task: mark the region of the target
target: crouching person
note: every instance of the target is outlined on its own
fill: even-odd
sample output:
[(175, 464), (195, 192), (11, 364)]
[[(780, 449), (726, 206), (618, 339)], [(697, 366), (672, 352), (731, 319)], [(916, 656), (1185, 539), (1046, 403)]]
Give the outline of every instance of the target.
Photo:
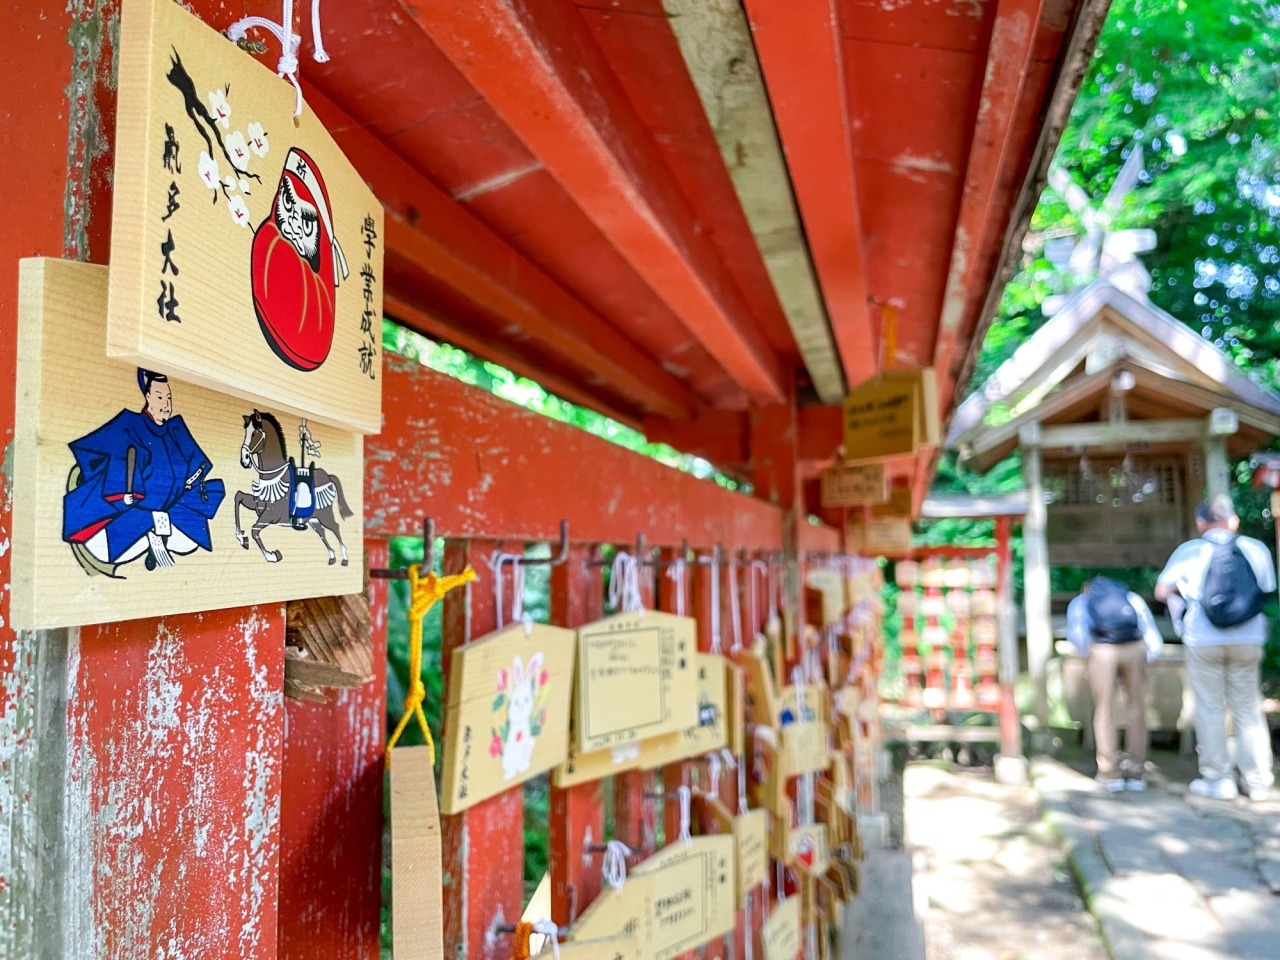
[[(1146, 665), (1157, 657), (1164, 643), (1145, 601), (1123, 584), (1104, 576), (1087, 581), (1080, 594), (1068, 606), (1068, 639), (1086, 659), (1087, 671), (1095, 706), (1093, 724), (1099, 782), (1110, 792), (1144, 790), (1148, 737), (1145, 712)], [(1127, 763), (1122, 764), (1118, 748), (1118, 734), (1112, 712), (1113, 695), (1118, 678), (1125, 684), (1129, 706), (1129, 719), (1126, 730)]]

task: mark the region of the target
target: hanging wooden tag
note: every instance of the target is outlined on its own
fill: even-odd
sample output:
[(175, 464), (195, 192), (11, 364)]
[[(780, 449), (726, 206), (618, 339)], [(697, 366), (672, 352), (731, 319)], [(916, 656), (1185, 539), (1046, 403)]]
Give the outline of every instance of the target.
[(552, 776), (555, 787), (566, 788), (601, 779), (607, 776), (634, 770), (647, 770), (662, 766), (676, 754), (682, 735), (677, 732), (613, 748), (578, 754), (571, 736), (565, 761), (554, 769)]
[(663, 764), (699, 756), (724, 748), (727, 744), (727, 722), (728, 710), (727, 687), (727, 662), (724, 657), (716, 654), (696, 653), (694, 657), (697, 677), (697, 712), (696, 723), (681, 730), (670, 754), (662, 759)]
[(745, 674), (742, 668), (730, 661), (726, 661), (727, 707), (726, 705), (727, 725), (726, 733), (727, 739), (726, 747), (736, 756), (741, 756), (745, 751), (746, 723), (746, 701)]
[(360, 436), (261, 409), (226, 395), (176, 381), (104, 357), (107, 267), (34, 258), (21, 262), (17, 391), (19, 414), (15, 427), (12, 626), (21, 629), (50, 628), (363, 592), (363, 462)]
[(749, 800), (752, 806), (764, 808), (775, 817), (781, 816), (786, 810), (785, 779), (779, 755), (777, 742), (778, 732), (771, 727), (756, 727), (751, 738), (752, 775), (749, 781)]
[(650, 876), (654, 882), (652, 960), (667, 960), (732, 931), (735, 923), (735, 858), (733, 837), (726, 835), (695, 836), (691, 841), (676, 840), (637, 866), (633, 872), (637, 875)]
[(602, 939), (565, 942), (558, 945), (558, 950), (554, 951), (548, 942), (537, 956), (544, 958), (558, 958), (558, 960), (630, 960), (635, 957), (638, 946), (633, 936), (622, 936)]
[(120, 26), (110, 290), (106, 340), (108, 356), (287, 412), (369, 435), (381, 428), (381, 333), (384, 236), (382, 206), (309, 108), (295, 119), (295, 88), (178, 4), (165, 0), (127, 0)]
[(768, 873), (769, 863), (768, 831), (769, 823), (768, 811), (762, 809), (749, 810), (744, 814), (734, 814), (719, 798), (705, 798), (705, 809), (716, 828), (716, 832), (730, 834), (734, 840), (735, 859), (736, 895), (739, 906), (743, 906), (749, 893), (764, 882)]
[(743, 672), (745, 696), (744, 702), (746, 721), (750, 725), (777, 727), (780, 723), (780, 707), (772, 669), (763, 651), (763, 645), (758, 643), (751, 648), (745, 648), (732, 655)]
[(795, 895), (771, 906), (770, 913), (764, 924), (762, 937), (764, 945), (766, 960), (795, 960), (801, 948), (800, 919), (800, 899)]
[(824, 723), (814, 721), (792, 723), (781, 728), (783, 777), (788, 779), (805, 773), (825, 771), (830, 764), (829, 737), (829, 726)]
[(827, 828), (825, 824), (818, 823), (808, 825), (791, 827), (787, 832), (787, 847), (785, 861), (790, 865), (802, 867), (812, 873), (825, 873), (830, 863), (830, 857)]
[(622, 960), (649, 960), (653, 957), (654, 877), (632, 872), (619, 889), (605, 888), (574, 923), (569, 932), (569, 941), (575, 943), (622, 939), (626, 951)]
[(442, 773), (442, 813), (454, 814), (551, 769), (566, 759), (576, 632), (535, 622), (527, 631), (523, 624), (515, 624), (455, 650), (448, 682)]
[(696, 624), (693, 619), (655, 611), (618, 614), (579, 628), (575, 714), (576, 745), (581, 754), (619, 746), (691, 727), (697, 723)]
[(398, 747), (391, 752), (390, 775), (391, 908), (392, 950), (397, 960), (441, 960), (443, 953), (442, 843), (430, 747), (425, 746)]

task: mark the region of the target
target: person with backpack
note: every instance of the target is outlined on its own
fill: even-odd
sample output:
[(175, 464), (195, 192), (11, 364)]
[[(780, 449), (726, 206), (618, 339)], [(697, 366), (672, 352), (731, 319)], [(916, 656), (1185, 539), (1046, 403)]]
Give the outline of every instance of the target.
[[(1148, 743), (1145, 710), (1146, 667), (1161, 651), (1164, 642), (1146, 602), (1124, 584), (1101, 575), (1085, 583), (1080, 595), (1072, 599), (1067, 611), (1067, 638), (1086, 659), (1086, 667), (1094, 702), (1094, 733), (1099, 782), (1110, 792), (1145, 790), (1146, 786), (1144, 775)], [(1129, 720), (1126, 730), (1127, 764), (1121, 762), (1118, 751), (1118, 734), (1112, 714), (1112, 701), (1117, 679), (1123, 679), (1129, 702)]]
[(1195, 698), (1195, 726), (1200, 777), (1188, 786), (1192, 794), (1226, 800), (1238, 797), (1224, 715), (1230, 709), (1236, 736), (1236, 761), (1249, 797), (1256, 801), (1270, 800), (1273, 781), (1271, 740), (1261, 704), (1260, 667), (1269, 628), (1263, 610), (1263, 595), (1276, 589), (1275, 568), (1268, 548), (1258, 540), (1237, 534), (1239, 519), (1230, 498), (1221, 495), (1197, 507), (1196, 520), (1200, 537), (1179, 546), (1158, 578), (1155, 597), (1165, 601), (1179, 597), (1186, 603), (1182, 635), (1186, 651), (1187, 676)]

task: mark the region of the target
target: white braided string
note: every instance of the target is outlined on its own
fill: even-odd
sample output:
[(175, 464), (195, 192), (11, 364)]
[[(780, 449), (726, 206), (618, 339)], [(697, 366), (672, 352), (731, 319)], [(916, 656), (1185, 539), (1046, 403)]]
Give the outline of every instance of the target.
[[(299, 67), (298, 54), (301, 42), (301, 36), (292, 32), (294, 0), (282, 0), (281, 21), (277, 23), (267, 18), (254, 16), (242, 18), (229, 26), (226, 33), (229, 39), (238, 43), (246, 38), (248, 29), (259, 28), (270, 32), (281, 45), (281, 55), (277, 63), (277, 73), (293, 85), (296, 95), (295, 118), (301, 115), (304, 102), (302, 91), (297, 75)], [(314, 49), (313, 58), (316, 62), (328, 62), (330, 58), (323, 44), (321, 24), (320, 0), (312, 0), (311, 25)]]
[(666, 577), (674, 582), (676, 614), (682, 617), (686, 615), (686, 572), (687, 562), (685, 556), (678, 556), (666, 571)]
[(609, 586), (609, 602), (619, 612), (638, 612), (643, 613), (644, 609), (639, 580), (639, 564), (637, 559), (624, 551), (618, 551), (614, 558)]
[(627, 859), (632, 853), (631, 849), (623, 842), (616, 840), (607, 842), (602, 864), (602, 877), (609, 886), (616, 891), (620, 891), (627, 878)]
[(557, 925), (549, 919), (544, 919), (532, 922), (532, 933), (543, 935), (548, 938), (551, 944), (554, 960), (560, 960), (558, 938), (559, 930)]
[(742, 648), (742, 636), (739, 569), (736, 557), (731, 556), (729, 565), (730, 585), (730, 610), (733, 639), (730, 652), (739, 652)]
[(692, 846), (692, 839), (690, 831), (691, 821), (691, 808), (692, 790), (686, 785), (680, 785), (677, 789), (679, 801), (679, 828), (678, 839), (684, 841), (687, 846)]

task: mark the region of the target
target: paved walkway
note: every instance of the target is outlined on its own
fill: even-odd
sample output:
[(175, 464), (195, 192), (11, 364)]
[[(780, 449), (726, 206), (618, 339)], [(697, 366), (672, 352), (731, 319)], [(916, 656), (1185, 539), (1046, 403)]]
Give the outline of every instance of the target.
[(1113, 960), (1279, 960), (1280, 948), (1280, 805), (1216, 801), (1189, 796), (1184, 783), (1193, 772), (1166, 765), (1182, 782), (1157, 775), (1150, 791), (1107, 795), (1092, 779), (1055, 760), (1036, 760), (1032, 771), (1049, 823), (1058, 834), (1103, 931)]
[(968, 770), (920, 763), (908, 765), (902, 785), (905, 796), (905, 837), (897, 810), (894, 784), (882, 788), (882, 803), (892, 822), (891, 837), (905, 841), (904, 847), (871, 853), (864, 865), (862, 895), (853, 903), (845, 925), (844, 960), (1106, 960), (1097, 925), (1085, 909), (1053, 836), (1042, 822), (1034, 791), (995, 784), (989, 770)]

